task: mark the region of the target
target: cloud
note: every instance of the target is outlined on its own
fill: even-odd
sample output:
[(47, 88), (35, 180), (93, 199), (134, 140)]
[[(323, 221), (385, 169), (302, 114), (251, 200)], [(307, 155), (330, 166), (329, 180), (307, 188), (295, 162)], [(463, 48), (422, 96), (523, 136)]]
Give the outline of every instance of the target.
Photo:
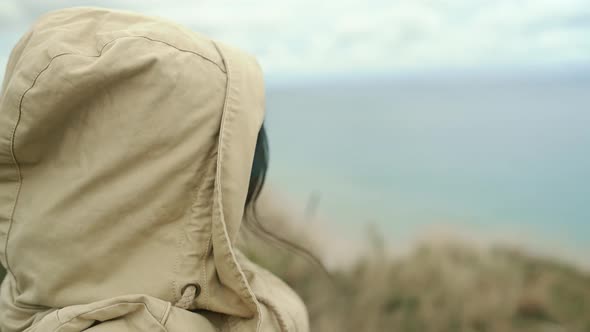
[(10, 1), (0, 2), (0, 22), (4, 25), (8, 23), (18, 21), (24, 14), (21, 9), (22, 9), (16, 2)]
[[(266, 72), (277, 75), (301, 73), (319, 75), (334, 72), (345, 72), (418, 70), (462, 67), (509, 66), (545, 66), (575, 62), (590, 63), (590, 8), (585, 0), (498, 0), (494, 1), (476, 0), (394, 0), (390, 1), (370, 0), (327, 0), (319, 2), (310, 0), (202, 1), (114, 1), (92, 1), (93, 5), (138, 11), (171, 19), (210, 36), (246, 49), (257, 56)], [(48, 10), (77, 5), (89, 5), (88, 1), (62, 0), (58, 1), (8, 0), (0, 4), (0, 25), (18, 27), (20, 34), (40, 14)], [(0, 54), (7, 54), (6, 43), (0, 40)], [(18, 37), (1, 37), (15, 41)]]

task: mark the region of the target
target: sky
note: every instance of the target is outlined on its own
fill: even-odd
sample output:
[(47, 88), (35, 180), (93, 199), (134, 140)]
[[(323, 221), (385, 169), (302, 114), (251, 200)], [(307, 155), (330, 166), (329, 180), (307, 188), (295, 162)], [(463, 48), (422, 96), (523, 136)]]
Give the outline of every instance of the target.
[(500, 68), (535, 69), (587, 66), (590, 62), (590, 0), (585, 0), (362, 0), (301, 0), (211, 1), (179, 0), (157, 1), (113, 0), (91, 1), (59, 0), (48, 1), (30, 0), (2, 0), (0, 4), (0, 66), (4, 67), (12, 47), (39, 15), (47, 11), (70, 6), (96, 6), (130, 10), (171, 19), (201, 33), (244, 49), (257, 56), (266, 74), (275, 77), (324, 76), (369, 73), (426, 72), (439, 70)]

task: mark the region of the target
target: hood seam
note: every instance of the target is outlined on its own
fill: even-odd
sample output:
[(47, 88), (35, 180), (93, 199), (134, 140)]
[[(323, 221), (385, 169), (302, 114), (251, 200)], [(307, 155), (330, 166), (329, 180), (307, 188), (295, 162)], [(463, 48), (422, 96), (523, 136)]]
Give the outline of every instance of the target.
[[(290, 330), (282, 314), (276, 305), (275, 305), (265, 297), (258, 296), (258, 300), (262, 303), (267, 306), (269, 310), (273, 312), (279, 324), (279, 326), (281, 330), (281, 332), (289, 332)], [(290, 316), (291, 320), (293, 319)]]
[(135, 304), (142, 305), (146, 310), (159, 325), (166, 331), (167, 331), (166, 327), (162, 323), (154, 314), (144, 302), (133, 301), (129, 301), (125, 302), (120, 302), (104, 306), (104, 307), (93, 308), (93, 309), (80, 313), (72, 317), (66, 321), (62, 323), (52, 331), (55, 332), (62, 328), (65, 325), (71, 322), (77, 318), (84, 315), (91, 314), (94, 312), (107, 309), (111, 307), (117, 306), (121, 304)]
[(221, 56), (227, 71), (226, 93), (223, 108), (220, 128), (218, 148), (218, 155), (216, 177), (214, 191), (217, 201), (217, 212), (222, 233), (217, 235), (221, 237), (222, 243), (226, 248), (224, 259), (227, 259), (236, 279), (239, 281), (243, 291), (245, 290), (248, 298), (255, 307), (255, 313), (258, 319), (256, 331), (260, 331), (262, 316), (262, 312), (259, 307), (260, 305), (248, 283), (247, 279), (238, 262), (233, 250), (224, 218), (223, 205), (223, 200), (221, 184), (222, 164), (225, 139), (226, 134), (225, 130), (231, 110), (228, 106), (231, 93), (232, 83), (232, 79), (231, 68), (224, 53), (219, 45), (214, 41), (213, 43)]
[(161, 320), (160, 318), (160, 322), (165, 328), (165, 326), (170, 315), (170, 312), (172, 308), (172, 304), (169, 302), (168, 301), (167, 306), (165, 311), (163, 314)]
[[(207, 283), (207, 263), (203, 264), (203, 266), (202, 271), (204, 300), (205, 308), (206, 310), (210, 310), (210, 295), (209, 286)], [(205, 252), (203, 256), (203, 261), (206, 261), (210, 253), (212, 246), (212, 233), (208, 236), (206, 248)], [(211, 222), (211, 224), (211, 229), (213, 226)]]
[(173, 48), (181, 52), (190, 53), (200, 57), (208, 62), (212, 63), (214, 65), (221, 71), (224, 73), (227, 73), (226, 69), (225, 69), (220, 66), (216, 62), (200, 53), (193, 51), (179, 48), (167, 42), (149, 37), (141, 35), (131, 35), (129, 36), (123, 36), (116, 38), (109, 42), (109, 43), (116, 40), (126, 38), (142, 38), (150, 41), (155, 42), (161, 43)]

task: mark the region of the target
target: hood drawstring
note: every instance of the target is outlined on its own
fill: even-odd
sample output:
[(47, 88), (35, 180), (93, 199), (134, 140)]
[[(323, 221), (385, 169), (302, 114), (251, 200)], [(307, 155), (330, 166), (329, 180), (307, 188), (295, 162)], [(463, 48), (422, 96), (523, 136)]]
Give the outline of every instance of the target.
[(176, 307), (188, 310), (194, 302), (196, 298), (199, 295), (201, 287), (197, 284), (190, 284), (186, 286), (185, 286), (182, 292), (181, 298), (174, 304)]

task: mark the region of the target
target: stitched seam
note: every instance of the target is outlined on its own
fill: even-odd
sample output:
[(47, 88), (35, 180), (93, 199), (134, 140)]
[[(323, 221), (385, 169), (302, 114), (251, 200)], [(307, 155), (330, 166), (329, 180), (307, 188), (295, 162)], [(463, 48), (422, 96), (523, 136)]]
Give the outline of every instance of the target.
[(166, 309), (163, 314), (161, 320), (160, 318), (160, 322), (163, 326), (167, 323), (167, 319), (168, 320), (172, 305), (169, 301), (168, 303)]
[(180, 288), (175, 278), (179, 275), (180, 267), (180, 263), (182, 259), (182, 251), (184, 240), (183, 238), (185, 234), (183, 227), (180, 227), (177, 233), (177, 240), (175, 241), (176, 249), (177, 254), (174, 263), (173, 270), (173, 274), (171, 282), (172, 293), (171, 296), (175, 304), (183, 295), (177, 296), (176, 294), (181, 292)]
[[(211, 216), (208, 229), (209, 235), (207, 239), (205, 250), (202, 259), (203, 264), (202, 269), (202, 281), (204, 301), (206, 310), (210, 310), (210, 298), (211, 300), (210, 292), (211, 294), (210, 288), (207, 282), (208, 269), (207, 266), (207, 260), (212, 250), (212, 238), (213, 222), (214, 208), (212, 204), (210, 209)], [(217, 158), (219, 158), (218, 147), (215, 151), (215, 162), (207, 173), (207, 189), (212, 188), (213, 195), (215, 191), (215, 181), (217, 169)], [(209, 176), (210, 171), (214, 176)], [(212, 199), (213, 204), (214, 199)], [(226, 76), (226, 80), (228, 79)]]
[(200, 53), (194, 51), (182, 49), (175, 46), (167, 42), (160, 40), (151, 38), (146, 36), (138, 35), (135, 35), (131, 36), (127, 36), (119, 37), (115, 39), (127, 38), (131, 38), (135, 37), (137, 38), (141, 38), (155, 42), (158, 42), (164, 44), (177, 50), (181, 52), (191, 53), (192, 54), (196, 55), (209, 62), (213, 64), (223, 72), (226, 73), (226, 70), (223, 68), (217, 63), (216, 62)]
[[(199, 178), (198, 182), (192, 196), (191, 213), (190, 221), (193, 221), (196, 207), (203, 197), (203, 190), (209, 188), (210, 182), (214, 182), (215, 178), (210, 176), (210, 172), (215, 172), (215, 168), (208, 166), (203, 176)], [(206, 260), (210, 251), (211, 235), (209, 229), (209, 235), (205, 244), (206, 245), (199, 248), (199, 252), (202, 252), (200, 259), (203, 263), (200, 269), (201, 273), (200, 278), (201, 276), (201, 290), (203, 297), (204, 308), (209, 311), (209, 304), (208, 299), (209, 289), (206, 278), (207, 273)], [(215, 162), (217, 157), (215, 155)], [(185, 227), (186, 223), (184, 223)]]
[(207, 264), (206, 260), (210, 253), (212, 236), (209, 236), (207, 241), (207, 245), (206, 250), (203, 257), (202, 281), (204, 294), (205, 309), (210, 310), (210, 294), (209, 288), (206, 281), (207, 275)]
[(270, 310), (274, 313), (276, 317), (282, 332), (288, 332), (289, 330), (284, 318), (277, 307), (264, 297), (258, 296), (258, 300), (262, 303), (267, 306), (269, 310)]
[[(16, 132), (22, 116), (22, 106), (25, 95), (34, 87), (40, 75), (48, 69), (54, 59), (71, 53), (63, 53), (52, 57), (45, 67), (36, 75), (31, 85), (23, 93), (20, 97), (17, 118), (11, 136), (11, 156), (15, 167), (17, 171), (18, 180), (16, 193), (10, 216), (4, 251), (7, 271), (14, 275), (8, 259), (8, 245), (13, 223), (15, 213), (22, 186), (22, 176), (21, 169), (15, 154), (15, 142)], [(18, 282), (15, 277), (15, 287), (18, 293), (21, 293)]]
[[(150, 38), (145, 36), (138, 35), (136, 36), (123, 36), (112, 39), (104, 44), (96, 55), (87, 55), (78, 53), (70, 52), (61, 53), (54, 56), (50, 59), (45, 67), (36, 75), (31, 84), (23, 93), (19, 101), (18, 114), (12, 131), (10, 149), (12, 160), (17, 172), (18, 182), (16, 186), (16, 193), (10, 215), (5, 244), (4, 249), (4, 256), (6, 264), (6, 270), (12, 275), (14, 275), (8, 259), (8, 247), (10, 235), (12, 228), (16, 209), (22, 186), (22, 175), (20, 165), (16, 157), (15, 150), (15, 143), (16, 133), (21, 120), (23, 100), (26, 95), (35, 85), (39, 77), (48, 69), (55, 59), (68, 55), (74, 55), (91, 58), (99, 58), (107, 46), (121, 39), (132, 38), (140, 38), (154, 42), (159, 42), (175, 49), (181, 52), (185, 52), (193, 54), (213, 64), (223, 72), (225, 73), (225, 70), (212, 60), (199, 53), (178, 48), (166, 42)], [(15, 287), (18, 293), (22, 293), (21, 292), (18, 282), (15, 277)], [(173, 298), (176, 291), (177, 286), (173, 280)]]
[[(62, 323), (53, 330), (53, 332), (55, 332), (62, 327), (77, 318), (83, 315), (91, 314), (97, 311), (109, 309), (109, 308), (114, 307), (121, 304), (138, 304), (143, 305), (148, 313), (155, 319), (155, 315), (151, 312), (146, 304), (142, 302), (120, 302), (118, 303), (112, 304), (107, 306), (94, 309), (81, 313), (71, 318), (65, 322)], [(165, 327), (161, 325), (160, 321), (156, 320), (161, 326), (163, 329), (167, 331)]]
[[(223, 108), (218, 147), (218, 154), (216, 178), (216, 182), (220, 188), (217, 193), (218, 205), (218, 211), (220, 220), (225, 219), (223, 218), (222, 201), (221, 178), (221, 167), (223, 156), (223, 146), (225, 135), (225, 130), (226, 124), (231, 113), (228, 107), (231, 90), (231, 72), (230, 67), (225, 58), (224, 54), (217, 44), (214, 43), (225, 64), (227, 72), (226, 94)], [(226, 247), (227, 251), (224, 258), (229, 260), (231, 262), (230, 266), (234, 273), (234, 278), (240, 281), (241, 286), (245, 289), (248, 294), (249, 299), (253, 302), (256, 307), (257, 314), (259, 317), (256, 330), (259, 331), (261, 326), (261, 311), (258, 303), (252, 291), (246, 281), (246, 278), (243, 272), (238, 265), (235, 255), (231, 247), (229, 236), (225, 222), (221, 222), (222, 237), (224, 237), (222, 244)]]

